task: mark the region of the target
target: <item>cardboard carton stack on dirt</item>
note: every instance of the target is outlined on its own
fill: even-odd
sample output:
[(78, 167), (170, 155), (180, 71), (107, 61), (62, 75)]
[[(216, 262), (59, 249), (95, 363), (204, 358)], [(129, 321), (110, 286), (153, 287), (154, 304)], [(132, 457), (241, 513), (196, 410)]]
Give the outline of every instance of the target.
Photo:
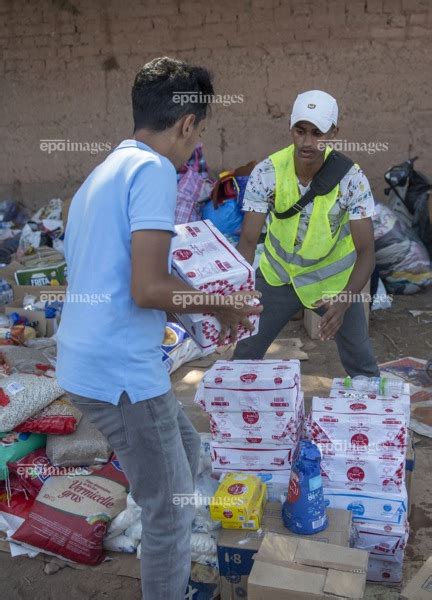
[(210, 425), (212, 436), (212, 467), (215, 474), (220, 475), (227, 472), (240, 471), (253, 473), (259, 476), (267, 486), (270, 499), (277, 499), (287, 489), (291, 468), (291, 455), (302, 433), (304, 412), (303, 395), (301, 390), (300, 369), (300, 361), (286, 361), (269, 360), (265, 361), (218, 361), (205, 374), (196, 396), (195, 400), (210, 416)]
[(334, 379), (329, 398), (313, 398), (309, 427), (311, 437), (320, 447), (322, 454), (321, 464), (327, 504), (334, 508), (347, 508), (353, 512), (353, 522), (358, 534), (355, 546), (369, 551), (368, 580), (374, 582), (401, 583), (404, 552), (409, 536), (408, 515), (408, 502), (405, 477), (410, 409), (409, 386), (399, 381), (382, 379), (382, 390), (371, 391), (371, 380), (365, 380), (364, 385), (370, 388), (360, 391), (348, 377), (347, 380)]

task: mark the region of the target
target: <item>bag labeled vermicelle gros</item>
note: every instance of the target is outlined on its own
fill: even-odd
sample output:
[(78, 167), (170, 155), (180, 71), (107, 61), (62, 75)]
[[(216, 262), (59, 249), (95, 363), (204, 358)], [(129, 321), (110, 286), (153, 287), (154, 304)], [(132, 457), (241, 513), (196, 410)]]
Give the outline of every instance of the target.
[(12, 536), (12, 540), (64, 559), (84, 564), (93, 565), (99, 564), (104, 560), (103, 541), (112, 519), (125, 508), (128, 485), (127, 481), (118, 461), (114, 459), (102, 467), (91, 467), (90, 474), (77, 476), (60, 476), (50, 477), (43, 485), (26, 520)]

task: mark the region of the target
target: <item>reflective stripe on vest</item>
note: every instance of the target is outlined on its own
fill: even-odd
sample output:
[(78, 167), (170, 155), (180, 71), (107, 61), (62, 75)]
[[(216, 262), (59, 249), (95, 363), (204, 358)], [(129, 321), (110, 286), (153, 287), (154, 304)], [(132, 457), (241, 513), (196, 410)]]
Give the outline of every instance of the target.
[[(351, 234), (349, 222), (347, 222), (340, 228), (339, 236), (335, 242), (334, 246), (331, 249), (326, 256), (324, 256), (318, 260), (314, 259), (306, 259), (295, 253), (289, 253), (285, 250), (284, 250), (277, 237), (272, 232), (269, 226), (267, 235), (268, 235), (272, 246), (277, 255), (284, 261), (287, 263), (294, 264), (300, 267), (309, 267), (321, 262), (330, 255), (333, 251), (337, 243), (346, 237)], [(272, 214), (271, 219), (274, 218)]]
[(297, 288), (318, 282), (316, 280), (323, 281), (332, 276), (340, 273), (352, 267), (355, 263), (357, 254), (354, 249), (350, 254), (324, 267), (317, 269), (310, 273), (293, 277), (294, 284)]
[(291, 283), (291, 279), (289, 274), (275, 258), (271, 254), (265, 244), (264, 247), (264, 253), (268, 261), (282, 282), (287, 283)]
[[(318, 281), (322, 281), (351, 267), (355, 264), (357, 254), (355, 250), (341, 259), (321, 268), (304, 275), (294, 276), (292, 279), (296, 288), (315, 283)], [(291, 278), (289, 274), (277, 260), (273, 257), (268, 249), (264, 245), (264, 254), (272, 267), (282, 282), (287, 283), (291, 283)]]

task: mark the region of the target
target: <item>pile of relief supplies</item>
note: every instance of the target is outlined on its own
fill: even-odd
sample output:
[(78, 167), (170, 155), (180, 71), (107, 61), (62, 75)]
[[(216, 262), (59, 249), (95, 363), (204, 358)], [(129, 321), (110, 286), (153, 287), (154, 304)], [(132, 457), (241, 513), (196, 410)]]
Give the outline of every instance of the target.
[[(63, 249), (64, 227), (63, 212), (68, 203), (58, 199), (53, 199), (31, 216), (15, 202), (7, 201), (0, 203), (0, 306), (13, 305), (17, 308), (22, 308), (24, 296), (35, 286), (51, 286), (56, 289), (64, 289), (67, 275)], [(8, 339), (4, 330), (0, 339)], [(60, 307), (53, 307), (51, 313), (56, 310)], [(1, 326), (7, 327), (7, 323), (3, 322)], [(46, 316), (51, 319), (51, 314)]]
[[(219, 360), (205, 373), (194, 400), (209, 416), (211, 434), (210, 451), (212, 476), (220, 481), (208, 509), (210, 518), (222, 527), (217, 542), (222, 598), (255, 597), (256, 577), (248, 588), (248, 580), (254, 568), (253, 557), (266, 537), (272, 540), (273, 549), (283, 543), (268, 536), (294, 536), (284, 522), (282, 507), (289, 491), (297, 490), (298, 474), (293, 472), (293, 462), (302, 440), (309, 439), (319, 450), (323, 495), (329, 525), (322, 530), (323, 519), (314, 520), (306, 536), (295, 537), (354, 548), (365, 552), (364, 579), (375, 583), (397, 585), (401, 584), (404, 555), (409, 533), (408, 515), (407, 473), (413, 469), (408, 428), (410, 415), (410, 393), (408, 385), (398, 380), (379, 378), (334, 379), (329, 398), (313, 398), (311, 411), (305, 420), (299, 361), (294, 360), (228, 361)], [(295, 598), (299, 588), (286, 598)], [(260, 586), (270, 585), (262, 580)]]
[[(334, 379), (330, 398), (314, 398), (310, 415), (305, 419), (299, 361), (218, 361), (205, 373), (194, 400), (209, 414), (210, 434), (201, 434), (201, 456), (195, 495), (196, 511), (191, 545), (193, 561), (220, 570), (221, 600), (246, 597), (248, 579), (253, 566), (253, 556), (262, 546), (283, 544), (269, 534), (294, 538), (282, 521), (282, 505), (288, 493), (296, 447), (304, 439), (308, 438), (320, 448), (323, 490), (329, 524), (325, 530), (307, 537), (311, 542), (368, 551), (369, 557), (361, 576), (375, 582), (396, 584), (401, 581), (404, 551), (408, 535), (407, 475), (413, 467), (408, 434), (410, 399), (408, 387), (393, 380)], [(105, 560), (107, 551), (140, 554), (141, 514), (131, 495), (121, 466), (105, 439), (72, 404), (55, 380), (56, 348), (55, 335), (62, 308), (61, 295), (44, 302), (39, 291), (65, 292), (68, 277), (62, 247), (68, 205), (55, 198), (29, 219), (9, 203), (0, 205), (5, 225), (0, 230), (0, 249), (4, 262), (0, 302), (5, 305), (0, 322), (0, 526), (12, 555), (46, 553), (81, 564), (96, 565)], [(242, 218), (241, 199), (252, 164), (211, 180), (199, 145), (189, 162), (180, 169), (176, 232), (172, 249), (172, 273), (195, 288), (223, 296), (238, 291), (252, 291), (255, 286), (255, 272), (230, 242), (237, 242)], [(176, 323), (167, 323), (160, 355), (170, 374), (187, 361), (216, 351), (220, 325), (212, 315), (180, 314)], [(353, 560), (361, 563), (364, 555), (353, 554)], [(337, 568), (349, 569), (341, 557)], [(260, 317), (253, 317), (256, 334)], [(226, 506), (226, 498), (240, 502)], [(251, 334), (240, 329), (240, 338)], [(77, 497), (83, 500), (77, 512)]]
[(346, 508), (352, 512), (356, 536), (355, 548), (366, 549), (370, 553), (368, 567), (368, 580), (377, 583), (399, 584), (402, 580), (403, 559), (409, 533), (409, 507), (407, 487), (408, 475), (415, 467), (409, 433), (410, 411), (410, 395), (409, 384), (395, 379), (356, 377), (347, 379), (334, 379), (329, 398), (313, 397), (312, 408), (306, 427), (309, 437), (319, 446), (322, 456), (321, 467), (324, 486), (324, 495), (328, 506), (332, 508)]
[[(206, 372), (194, 400), (209, 414), (211, 434), (202, 434), (201, 455), (194, 502), (196, 507), (191, 545), (192, 560), (220, 570), (221, 598), (245, 598), (256, 552), (282, 547), (279, 536), (310, 540), (307, 552), (326, 552), (310, 543), (327, 544), (335, 558), (333, 546), (367, 551), (369, 559), (363, 566), (362, 577), (374, 582), (396, 584), (401, 581), (404, 552), (408, 536), (408, 503), (406, 483), (410, 396), (407, 385), (394, 380), (357, 378), (334, 379), (329, 399), (314, 397), (310, 414), (305, 421), (299, 361), (219, 361)], [(13, 555), (42, 552), (94, 566), (104, 560), (108, 551), (140, 554), (141, 512), (128, 491), (128, 483), (114, 454), (103, 439), (71, 404), (56, 383), (53, 369), (42, 370), (46, 350), (31, 350), (33, 357), (22, 355), (26, 347), (4, 347), (0, 427), (5, 430), (0, 439), (1, 463), (0, 528), (6, 534)], [(289, 488), (295, 447), (306, 436), (321, 450), (321, 472), (328, 523), (326, 530), (307, 536), (296, 536), (283, 525), (282, 504)], [(354, 554), (357, 571), (363, 563), (363, 554)], [(86, 499), (78, 512), (75, 508), (77, 496)], [(29, 371), (33, 363), (35, 373), (19, 372), (19, 367)], [(329, 568), (327, 555), (319, 569)], [(258, 584), (256, 571), (252, 588)]]
[[(283, 543), (268, 535), (293, 536), (284, 522), (282, 507), (288, 492), (298, 491), (298, 475), (293, 472), (293, 461), (303, 440), (308, 439), (319, 449), (322, 488), (329, 525), (322, 530), (322, 518), (313, 522), (306, 536), (295, 537), (350, 547), (365, 552), (364, 577), (369, 582), (399, 586), (402, 581), (403, 560), (409, 533), (409, 506), (407, 486), (415, 462), (409, 435), (410, 393), (408, 384), (396, 379), (358, 377), (333, 380), (329, 398), (313, 397), (311, 413), (305, 419), (299, 362), (271, 360), (253, 361), (227, 361), (219, 360), (205, 373), (194, 400), (209, 416), (211, 433), (210, 452), (212, 476), (219, 479), (219, 485), (208, 508), (210, 517), (222, 527), (217, 543), (222, 599), (255, 597), (256, 575), (248, 588), (248, 580), (254, 568), (253, 558), (266, 537), (272, 540), (273, 550)], [(298, 597), (300, 588), (285, 598)], [(264, 577), (259, 586), (270, 585)]]
[[(135, 533), (125, 542), (126, 525), (115, 535), (120, 522), (125, 522), (126, 511), (137, 509), (128, 491), (128, 484), (121, 467), (107, 441), (73, 405), (55, 380), (56, 334), (66, 292), (67, 272), (63, 251), (63, 240), (69, 202), (53, 199), (30, 218), (13, 203), (1, 203), (0, 216), (3, 220), (0, 236), (3, 265), (0, 269), (2, 277), (0, 327), (0, 531), (8, 543), (13, 556), (24, 553), (32, 556), (42, 552), (80, 563), (94, 565), (104, 560), (106, 549), (136, 551), (139, 537)], [(161, 349), (161, 359), (170, 374), (186, 362), (202, 355), (200, 349), (182, 325), (176, 322), (167, 322)], [(76, 512), (76, 499), (85, 498), (84, 506)], [(111, 522), (119, 517), (109, 533)]]

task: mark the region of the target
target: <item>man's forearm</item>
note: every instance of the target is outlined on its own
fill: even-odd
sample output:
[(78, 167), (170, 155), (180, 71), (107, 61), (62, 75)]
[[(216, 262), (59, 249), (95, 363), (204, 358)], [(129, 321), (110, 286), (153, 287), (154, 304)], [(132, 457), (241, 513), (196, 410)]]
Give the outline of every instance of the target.
[(358, 255), (352, 272), (347, 285), (343, 291), (352, 294), (359, 294), (363, 289), (373, 273), (375, 266), (375, 255), (373, 250), (371, 251), (365, 252)]
[(239, 243), (236, 248), (239, 253), (245, 258), (248, 263), (252, 265), (255, 259), (256, 244), (251, 243), (244, 240), (240, 239)]
[(267, 217), (267, 213), (264, 213), (251, 211), (245, 213), (240, 239), (237, 249), (242, 256), (252, 265), (254, 261), (257, 244), (265, 223)]
[(216, 294), (208, 294), (195, 289), (185, 283), (177, 277), (173, 275), (169, 275), (153, 283), (148, 286), (145, 295), (139, 303), (140, 307), (162, 310), (169, 313), (177, 313), (184, 314), (209, 312), (213, 313), (217, 313), (224, 310), (224, 297)]

